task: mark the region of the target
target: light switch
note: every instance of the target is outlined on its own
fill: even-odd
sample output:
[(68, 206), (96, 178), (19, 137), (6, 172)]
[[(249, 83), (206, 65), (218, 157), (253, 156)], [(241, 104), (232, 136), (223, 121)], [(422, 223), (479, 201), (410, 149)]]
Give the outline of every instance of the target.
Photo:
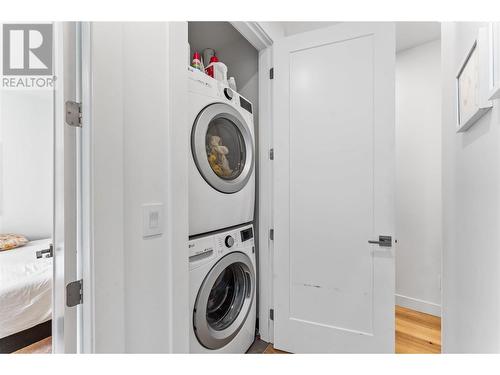
[(156, 236), (163, 234), (164, 226), (163, 220), (164, 216), (163, 208), (163, 204), (159, 203), (153, 204), (146, 204), (142, 205), (143, 217), (143, 237), (147, 237)]

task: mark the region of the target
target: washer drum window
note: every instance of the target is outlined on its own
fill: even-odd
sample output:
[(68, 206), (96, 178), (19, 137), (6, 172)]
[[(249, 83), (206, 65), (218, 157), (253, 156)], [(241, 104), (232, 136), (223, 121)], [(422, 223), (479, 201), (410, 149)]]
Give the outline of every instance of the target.
[(227, 345), (239, 332), (246, 320), (253, 301), (255, 284), (255, 273), (250, 259), (245, 253), (235, 252), (227, 255), (214, 265), (206, 277), (199, 291), (195, 305), (193, 317), (195, 333), (200, 343), (207, 348), (215, 350)]

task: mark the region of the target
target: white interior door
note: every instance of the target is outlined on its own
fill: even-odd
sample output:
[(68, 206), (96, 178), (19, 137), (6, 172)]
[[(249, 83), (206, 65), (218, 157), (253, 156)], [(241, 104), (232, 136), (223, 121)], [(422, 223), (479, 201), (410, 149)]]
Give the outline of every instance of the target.
[(368, 243), (382, 235), (394, 237), (394, 143), (395, 99), (394, 84), (395, 62), (395, 32), (393, 23), (342, 23), (330, 27), (285, 38), (274, 43), (274, 138), (275, 142), (274, 271), (274, 344), (276, 348), (294, 353), (315, 352), (357, 353), (368, 352), (394, 352), (394, 259), (393, 248)]
[(77, 257), (79, 248), (78, 232), (80, 209), (78, 204), (79, 198), (79, 168), (80, 158), (79, 154), (80, 130), (65, 123), (65, 101), (79, 101), (80, 97), (79, 84), (79, 58), (78, 43), (79, 31), (77, 23), (71, 22), (59, 22), (54, 24), (54, 63), (56, 79), (55, 95), (54, 150), (55, 163), (54, 168), (54, 265), (52, 339), (54, 353), (75, 353), (79, 350), (78, 337), (78, 312), (79, 306), (69, 307), (66, 298), (66, 286), (79, 278)]

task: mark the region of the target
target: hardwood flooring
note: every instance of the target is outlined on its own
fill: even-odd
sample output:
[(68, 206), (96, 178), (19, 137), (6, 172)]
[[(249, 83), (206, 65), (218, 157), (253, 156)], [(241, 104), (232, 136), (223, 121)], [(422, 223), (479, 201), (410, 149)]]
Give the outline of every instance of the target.
[(52, 339), (51, 337), (47, 337), (47, 338), (30, 345), (15, 352), (13, 353), (16, 354), (51, 354), (52, 350)]
[[(412, 310), (404, 307), (396, 306), (396, 317), (395, 321), (396, 329), (395, 335), (396, 339), (395, 345), (397, 354), (436, 354), (441, 352), (441, 318)], [(21, 354), (47, 354), (51, 353), (51, 337), (47, 338), (15, 352)], [(254, 350), (248, 351), (254, 353), (273, 354), (287, 354), (287, 353), (276, 349), (270, 344), (264, 346), (260, 340), (259, 345), (255, 345)]]
[[(395, 344), (396, 354), (436, 354), (441, 353), (441, 319), (435, 316), (423, 313), (399, 306), (396, 306), (396, 315), (395, 323), (396, 327), (395, 338)], [(266, 354), (283, 354), (287, 352), (284, 352), (276, 349), (269, 343), (263, 353)]]
[(441, 353), (441, 318), (431, 315), (415, 311), (404, 307), (396, 306), (396, 353), (401, 354), (436, 354)]

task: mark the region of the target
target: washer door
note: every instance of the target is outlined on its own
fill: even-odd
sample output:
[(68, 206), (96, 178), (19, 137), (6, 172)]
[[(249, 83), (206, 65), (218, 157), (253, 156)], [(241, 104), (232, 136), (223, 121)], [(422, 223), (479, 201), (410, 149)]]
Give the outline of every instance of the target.
[(238, 333), (245, 322), (252, 305), (255, 285), (255, 273), (250, 259), (245, 253), (235, 252), (227, 255), (214, 265), (206, 277), (198, 293), (193, 314), (194, 331), (200, 343), (208, 349), (218, 349), (228, 344)]
[(196, 164), (199, 171), (208, 184), (222, 193), (235, 193), (242, 189), (249, 179), (253, 170), (254, 158), (254, 152), (252, 136), (248, 126), (241, 114), (228, 104), (217, 103), (205, 107), (199, 114), (193, 126), (191, 138), (192, 153)]

